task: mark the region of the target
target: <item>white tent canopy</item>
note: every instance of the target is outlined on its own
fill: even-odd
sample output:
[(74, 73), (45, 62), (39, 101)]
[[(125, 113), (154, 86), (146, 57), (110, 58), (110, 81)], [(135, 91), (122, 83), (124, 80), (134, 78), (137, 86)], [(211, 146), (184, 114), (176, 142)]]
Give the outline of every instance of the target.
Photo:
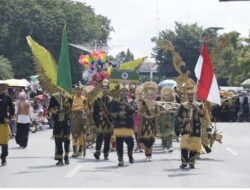
[(241, 83), (241, 87), (242, 86), (245, 88), (250, 88), (250, 78), (248, 79), (247, 79)]
[(169, 79), (168, 79), (161, 81), (158, 85), (161, 87), (167, 87), (172, 89), (177, 86), (177, 82), (175, 80)]
[(0, 81), (6, 83), (11, 87), (26, 87), (30, 85), (30, 83), (25, 79), (8, 79), (6, 80), (5, 80)]

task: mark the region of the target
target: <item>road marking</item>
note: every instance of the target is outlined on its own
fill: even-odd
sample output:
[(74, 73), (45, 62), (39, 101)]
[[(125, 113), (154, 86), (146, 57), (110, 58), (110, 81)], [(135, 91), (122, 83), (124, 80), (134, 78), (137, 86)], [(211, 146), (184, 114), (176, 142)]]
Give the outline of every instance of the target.
[(81, 168), (83, 166), (79, 164), (73, 168), (66, 176), (65, 174), (65, 178), (69, 178), (73, 177)]
[(235, 151), (228, 147), (225, 148), (229, 151), (229, 152), (235, 156), (239, 156), (238, 155)]

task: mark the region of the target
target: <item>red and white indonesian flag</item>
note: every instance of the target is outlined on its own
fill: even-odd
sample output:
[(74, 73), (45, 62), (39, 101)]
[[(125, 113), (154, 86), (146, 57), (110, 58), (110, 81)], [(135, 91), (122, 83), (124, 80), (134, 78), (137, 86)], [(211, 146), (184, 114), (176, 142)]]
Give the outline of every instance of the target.
[(215, 75), (213, 71), (213, 65), (210, 60), (208, 48), (206, 42), (204, 42), (202, 47), (201, 54), (198, 59), (197, 63), (195, 67), (195, 74), (198, 81), (197, 95), (199, 100), (206, 100), (213, 103), (220, 105), (221, 105), (220, 95), (217, 81)]

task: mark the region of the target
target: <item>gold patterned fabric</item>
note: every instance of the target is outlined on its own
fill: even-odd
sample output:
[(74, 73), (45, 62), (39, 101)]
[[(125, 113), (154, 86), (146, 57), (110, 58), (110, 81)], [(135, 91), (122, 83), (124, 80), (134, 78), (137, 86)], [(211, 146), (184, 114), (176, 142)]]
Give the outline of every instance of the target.
[(0, 145), (8, 145), (9, 141), (9, 137), (10, 133), (9, 126), (6, 124), (0, 124)]
[[(140, 114), (138, 115), (142, 118), (140, 123), (139, 138), (140, 142), (141, 142), (148, 145), (148, 147), (152, 146), (153, 142), (154, 142), (155, 138), (158, 128), (157, 128), (159, 116), (159, 107), (153, 102), (145, 102), (142, 106), (138, 113)], [(145, 116), (152, 116), (152, 118), (148, 118)]]
[(188, 134), (184, 134), (186, 135), (181, 136), (180, 148), (183, 149), (188, 149), (186, 150), (201, 152), (202, 148), (201, 139), (201, 137), (195, 137)]
[(133, 129), (125, 128), (115, 128), (114, 131), (114, 136), (117, 137), (133, 137), (134, 133), (134, 130)]
[(71, 110), (73, 111), (77, 111), (86, 109), (87, 105), (86, 103), (87, 99), (83, 96), (77, 97), (79, 96), (74, 96), (72, 104), (72, 106)]

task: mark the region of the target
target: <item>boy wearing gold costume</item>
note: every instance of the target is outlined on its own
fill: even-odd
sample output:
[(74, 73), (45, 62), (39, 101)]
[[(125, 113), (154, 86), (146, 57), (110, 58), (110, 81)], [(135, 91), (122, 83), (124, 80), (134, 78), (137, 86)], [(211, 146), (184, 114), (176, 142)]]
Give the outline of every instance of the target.
[(190, 168), (195, 168), (195, 161), (202, 149), (201, 138), (201, 118), (203, 117), (204, 113), (203, 104), (199, 103), (194, 100), (195, 90), (193, 87), (192, 89), (188, 89), (187, 94), (187, 102), (182, 103), (178, 113), (178, 117), (181, 118), (181, 141), (180, 145), (181, 151), (181, 159), (182, 165), (181, 163), (180, 168), (185, 168), (189, 165)]
[(152, 152), (153, 144), (155, 140), (156, 132), (156, 127), (158, 126), (158, 122), (160, 111), (158, 105), (153, 101), (155, 100), (158, 87), (156, 83), (151, 81), (149, 82), (145, 82), (143, 85), (144, 100), (142, 101), (142, 105), (139, 109), (138, 111), (140, 118), (140, 122), (139, 141), (144, 145), (146, 160), (151, 161)]
[(86, 127), (87, 121), (87, 110), (88, 106), (87, 103), (87, 99), (82, 95), (83, 91), (83, 89), (81, 85), (80, 84), (75, 87), (75, 95), (73, 96), (73, 100), (71, 110), (71, 132), (73, 143), (73, 152), (72, 157), (77, 157), (81, 155), (85, 156), (86, 144), (86, 133), (87, 125)]

